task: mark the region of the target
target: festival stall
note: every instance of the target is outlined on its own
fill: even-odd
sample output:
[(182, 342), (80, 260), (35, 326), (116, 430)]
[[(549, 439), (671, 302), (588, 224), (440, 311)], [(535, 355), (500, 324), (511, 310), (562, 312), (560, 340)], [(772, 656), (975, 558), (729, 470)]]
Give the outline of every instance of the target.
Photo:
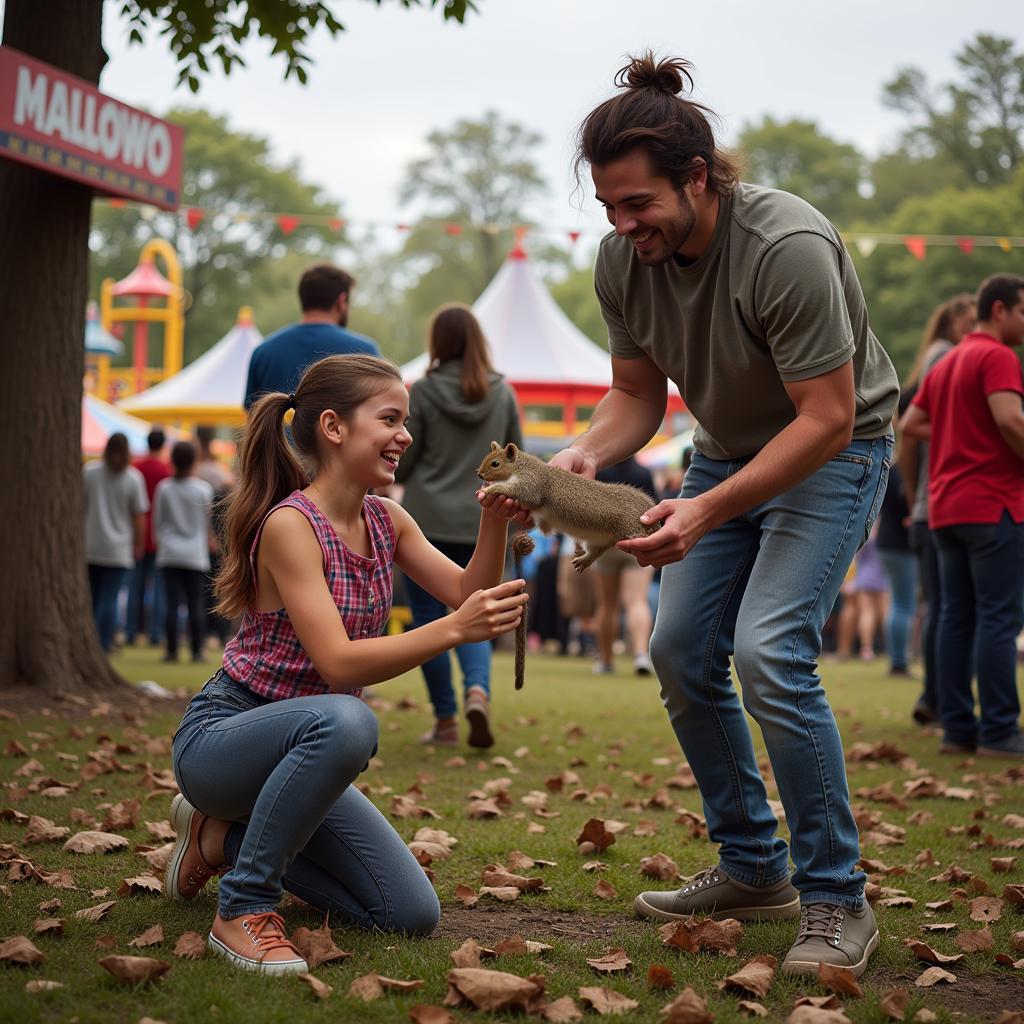
[[(608, 353), (588, 339), (563, 312), (533, 270), (523, 249), (516, 247), (472, 308), (488, 341), (494, 367), (503, 374), (516, 393), (522, 413), (524, 437), (531, 451), (554, 451), (586, 429), (596, 404), (611, 386), (611, 365)], [(671, 384), (662, 436), (672, 435), (687, 426), (688, 418), (678, 392)], [(425, 353), (401, 367), (405, 383), (410, 384), (425, 374), (429, 359)]]

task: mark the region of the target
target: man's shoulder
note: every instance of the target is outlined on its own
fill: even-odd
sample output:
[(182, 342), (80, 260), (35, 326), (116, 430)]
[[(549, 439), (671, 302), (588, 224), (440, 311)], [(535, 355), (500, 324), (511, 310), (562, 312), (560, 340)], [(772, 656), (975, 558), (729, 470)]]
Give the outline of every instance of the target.
[(783, 239), (796, 234), (807, 233), (821, 235), (836, 244), (841, 243), (838, 232), (828, 219), (806, 200), (792, 193), (763, 186), (740, 183), (733, 194), (730, 209), (731, 225), (756, 239), (765, 247), (771, 247)]

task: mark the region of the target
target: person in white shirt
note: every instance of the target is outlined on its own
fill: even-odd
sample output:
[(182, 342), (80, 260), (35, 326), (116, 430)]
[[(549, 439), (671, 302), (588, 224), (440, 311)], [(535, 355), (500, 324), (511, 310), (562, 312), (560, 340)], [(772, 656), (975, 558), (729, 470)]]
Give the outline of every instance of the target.
[(161, 482), (155, 491), (153, 524), (157, 550), (156, 563), (163, 572), (167, 599), (165, 628), (167, 647), (164, 662), (178, 661), (178, 624), (180, 605), (186, 603), (193, 662), (202, 662), (205, 625), (203, 590), (205, 575), (209, 569), (210, 510), (213, 499), (213, 490), (209, 483), (193, 475), (196, 458), (195, 448), (190, 442), (182, 441), (174, 445), (171, 455), (173, 476)]

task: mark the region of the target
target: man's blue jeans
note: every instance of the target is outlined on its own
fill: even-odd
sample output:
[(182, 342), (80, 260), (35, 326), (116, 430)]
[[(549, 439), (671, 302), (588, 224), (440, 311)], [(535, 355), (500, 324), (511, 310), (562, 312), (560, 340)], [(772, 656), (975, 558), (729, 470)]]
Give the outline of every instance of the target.
[(879, 554), (889, 580), (891, 591), (891, 605), (886, 626), (886, 641), (891, 667), (894, 671), (906, 671), (908, 667), (908, 656), (911, 626), (916, 611), (917, 597), (917, 557), (913, 551), (894, 549), (879, 549)]
[(142, 558), (137, 560), (130, 576), (126, 628), (126, 643), (134, 643), (137, 635), (146, 632), (150, 643), (155, 645), (161, 641), (165, 611), (165, 593), (162, 572), (155, 566), (156, 552), (146, 552)]
[(378, 728), (371, 708), (356, 696), (336, 694), (267, 701), (230, 678), (221, 669), (190, 702), (172, 744), (173, 768), (182, 794), (203, 813), (233, 822), (224, 844), (229, 870), (219, 882), (219, 912), (226, 919), (275, 909), (283, 888), (330, 914), (333, 923), (426, 935), (434, 929), (441, 913), (437, 897), (421, 866), (383, 815), (352, 784), (376, 751)]
[[(1012, 738), (1019, 730), (1020, 705), (1016, 681), (1016, 637), (1022, 627), (1022, 585), (1024, 581), (1024, 523), (1016, 524), (1007, 510), (998, 524), (962, 524), (935, 529), (934, 534), (938, 547), (942, 594), (938, 648), (938, 683), (939, 711), (946, 742), (966, 747), (987, 746)], [(972, 678), (975, 662), (980, 710), (980, 722), (975, 719)]]
[[(744, 706), (761, 728), (791, 835), (795, 885), (804, 903), (826, 902), (856, 909), (861, 905), (865, 875), (859, 868), (858, 830), (850, 807), (841, 739), (817, 671), (822, 629), (855, 553), (867, 538), (886, 488), (892, 447), (891, 437), (856, 441), (800, 484), (705, 535), (683, 560), (663, 568), (660, 603), (650, 650), (670, 720), (699, 785), (711, 840), (720, 845), (720, 863), (731, 876), (753, 886), (771, 886), (788, 875), (788, 856), (760, 774)], [(718, 461), (696, 454), (686, 475), (681, 497), (694, 498), (736, 474), (749, 460)], [(742, 688), (742, 704), (729, 676), (730, 655)]]
[[(421, 665), (436, 718), (454, 717), (457, 711), (449, 652), (445, 651)], [(476, 686), (489, 695), (492, 651), (490, 643), (485, 641), (458, 645), (454, 650), (463, 674), (464, 691)], [(406, 581), (413, 626), (418, 628), (442, 617), (448, 612), (443, 603), (407, 577)], [(474, 545), (460, 544), (432, 541), (435, 547), (462, 567), (467, 566), (474, 550)]]
[(120, 594), (129, 569), (119, 566), (111, 566), (89, 563), (87, 569), (94, 619), (101, 647), (106, 653), (111, 651), (117, 627)]

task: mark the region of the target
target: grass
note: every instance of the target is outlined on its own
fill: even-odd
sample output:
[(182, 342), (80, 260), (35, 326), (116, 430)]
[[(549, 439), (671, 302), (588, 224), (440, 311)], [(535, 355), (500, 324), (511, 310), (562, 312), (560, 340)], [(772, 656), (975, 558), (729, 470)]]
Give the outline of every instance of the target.
[[(132, 846), (153, 842), (142, 823), (166, 818), (170, 792), (141, 788), (145, 761), (157, 771), (169, 767), (169, 744), (179, 713), (156, 713), (130, 723), (108, 708), (85, 709), (73, 722), (48, 715), (0, 722), (0, 751), (17, 738), (44, 767), (32, 777), (14, 775), (27, 760), (0, 754), (1, 805), (70, 825), (73, 807), (103, 818), (103, 805), (128, 797), (143, 799), (138, 827), (124, 831), (130, 849), (105, 855), (75, 856), (56, 843), (25, 846), (23, 825), (0, 820), (0, 843), (11, 843), (45, 870), (70, 869), (79, 888), (63, 891), (29, 882), (9, 884), (0, 905), (0, 935), (26, 934), (46, 954), (45, 964), (26, 969), (0, 965), (0, 1021), (134, 1022), (145, 1016), (175, 1024), (196, 1021), (405, 1021), (412, 1004), (442, 1002), (450, 952), (465, 938), (509, 921), (507, 932), (552, 943), (554, 950), (543, 957), (504, 958), (484, 965), (520, 974), (545, 974), (550, 996), (576, 995), (579, 986), (606, 985), (637, 1000), (641, 1007), (624, 1019), (641, 1022), (663, 1021), (657, 1011), (688, 984), (707, 997), (716, 1022), (741, 1021), (737, 996), (719, 993), (717, 983), (756, 953), (782, 958), (793, 933), (793, 923), (747, 925), (736, 957), (691, 956), (663, 948), (654, 927), (637, 925), (629, 915), (638, 889), (669, 886), (640, 877), (639, 858), (662, 851), (687, 875), (715, 860), (708, 839), (691, 839), (672, 811), (641, 807), (682, 760), (659, 700), (657, 683), (627, 675), (595, 678), (584, 660), (530, 655), (525, 690), (512, 691), (510, 657), (498, 655), (495, 673), (497, 747), (482, 757), (468, 750), (426, 749), (416, 739), (429, 726), (429, 710), (418, 672), (375, 689), (389, 703), (408, 697), (419, 709), (381, 709), (381, 750), (366, 776), (374, 800), (387, 812), (393, 795), (420, 781), (423, 803), (440, 813), (441, 821), (391, 820), (406, 840), (424, 823), (444, 828), (460, 840), (450, 859), (432, 864), (442, 905), (452, 909), (456, 884), (480, 885), (480, 870), (516, 849), (558, 864), (539, 870), (551, 892), (525, 895), (513, 904), (480, 904), (457, 937), (405, 940), (335, 928), (335, 941), (354, 956), (315, 971), (335, 992), (321, 1003), (296, 979), (273, 980), (243, 975), (216, 959), (180, 960), (170, 954), (181, 932), (206, 933), (215, 907), (212, 894), (181, 906), (154, 896), (116, 897), (119, 882), (147, 868)], [(1022, 778), (1013, 778), (1007, 762), (962, 763), (937, 755), (937, 739), (922, 734), (908, 719), (918, 684), (887, 678), (880, 663), (827, 665), (824, 674), (847, 748), (854, 742), (891, 741), (916, 761), (920, 770), (872, 761), (849, 764), (851, 791), (891, 781), (897, 793), (914, 774), (932, 773), (947, 784), (975, 790), (969, 801), (935, 797), (909, 800), (905, 809), (855, 798), (907, 832), (906, 846), (864, 847), (866, 857), (911, 866), (907, 874), (874, 879), (905, 890), (917, 903), (910, 909), (878, 908), (883, 944), (864, 979), (865, 999), (845, 1001), (849, 1020), (866, 1024), (887, 1020), (878, 999), (892, 983), (911, 987), (907, 1021), (925, 1004), (943, 1021), (992, 1021), (1001, 1008), (1024, 1009), (1022, 973), (995, 965), (994, 953), (1013, 952), (1011, 935), (1024, 929), (1024, 917), (1008, 904), (992, 927), (995, 948), (949, 966), (960, 980), (946, 989), (915, 990), (912, 983), (923, 968), (902, 944), (912, 934), (944, 952), (956, 953), (952, 934), (926, 935), (919, 929), (931, 919), (975, 929), (966, 899), (933, 916), (924, 902), (948, 897), (954, 887), (927, 879), (954, 862), (988, 884), (998, 896), (1006, 882), (1021, 882), (1024, 871), (996, 874), (989, 858), (1018, 854), (999, 845), (1024, 833), (1000, 822), (1006, 813), (1024, 813)], [(600, 856), (609, 869), (600, 876), (584, 872), (573, 840), (588, 817), (655, 822), (653, 838), (624, 833)], [(170, 688), (197, 689), (212, 666), (161, 665), (158, 650), (134, 647), (117, 656), (116, 667), (133, 682), (151, 678)], [(568, 788), (547, 798), (558, 818), (536, 818), (519, 799), (574, 762), (586, 790), (605, 782), (612, 795), (587, 803), (572, 800)], [(95, 962), (109, 952), (154, 956), (174, 963), (170, 972), (153, 986), (119, 987)], [(352, 979), (371, 971), (398, 978), (424, 978), (425, 988), (365, 1004), (346, 995)], [(511, 804), (498, 820), (470, 820), (465, 811), (469, 792), (496, 778), (508, 778)], [(608, 921), (596, 939), (530, 929), (530, 908)], [(824, 992), (814, 980), (799, 983), (778, 977), (764, 1002), (774, 1020), (785, 1020), (797, 994)], [(102, 741), (120, 744), (116, 757), (125, 770), (82, 781), (78, 770)], [(598, 977), (584, 961), (617, 945), (625, 948), (634, 962), (630, 973)], [(63, 937), (35, 936), (39, 904), (56, 896), (62, 899)], [(118, 903), (97, 925), (74, 918), (74, 911), (101, 902), (91, 891), (106, 889)], [(652, 991), (644, 979), (651, 963), (671, 968), (677, 984), (667, 993)], [(66, 796), (50, 797), (24, 789), (45, 776), (79, 787)], [(159, 921), (166, 937), (162, 946), (131, 950), (128, 941)], [(701, 812), (698, 791), (669, 789), (675, 807)], [(33, 977), (62, 981), (63, 989), (27, 994), (24, 983)], [(289, 908), (288, 927), (319, 925), (319, 916)], [(607, 879), (620, 895), (605, 903), (592, 893), (598, 876)], [(508, 1019), (508, 1015), (456, 1010), (458, 1021)], [(915, 856), (927, 847), (938, 865), (916, 867)], [(114, 949), (99, 951), (94, 946), (100, 936), (114, 936)], [(453, 753), (466, 757), (463, 767), (444, 766)], [(922, 810), (932, 817), (917, 825), (907, 817)], [(546, 826), (544, 834), (527, 833), (530, 820)], [(947, 830), (980, 825), (980, 836)]]

